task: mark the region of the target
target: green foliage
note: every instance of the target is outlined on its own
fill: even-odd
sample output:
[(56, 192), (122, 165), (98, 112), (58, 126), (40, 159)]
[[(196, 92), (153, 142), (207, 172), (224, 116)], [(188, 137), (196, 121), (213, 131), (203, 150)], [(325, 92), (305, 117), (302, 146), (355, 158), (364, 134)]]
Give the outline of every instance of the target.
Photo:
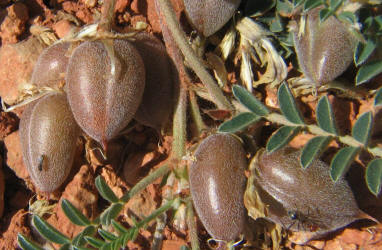
[(278, 99), (280, 108), (284, 116), (291, 122), (295, 124), (304, 124), (304, 122), (301, 114), (297, 106), (293, 96), (287, 84), (284, 82), (285, 83), (281, 84), (278, 90)]
[(319, 157), (329, 144), (333, 137), (329, 136), (317, 136), (308, 141), (308, 142), (304, 147), (301, 153), (300, 161), (300, 165), (304, 168), (305, 168), (309, 167), (312, 162)]
[(366, 171), (366, 181), (369, 189), (373, 194), (377, 196), (380, 192), (381, 191), (382, 175), (382, 159), (373, 159), (368, 165)]
[[(98, 249), (113, 249), (117, 250), (126, 245), (128, 241), (134, 240), (137, 236), (140, 228), (146, 227), (149, 222), (155, 219), (163, 213), (172, 208), (173, 204), (180, 201), (177, 199), (171, 200), (161, 207), (156, 210), (142, 221), (136, 222), (134, 226), (128, 229), (123, 226), (114, 220), (120, 213), (125, 203), (129, 200), (125, 197), (131, 197), (150, 184), (154, 180), (166, 174), (169, 170), (166, 164), (149, 175), (144, 178), (125, 195), (123, 196), (126, 201), (122, 201), (122, 199), (118, 199), (111, 189), (101, 177), (96, 177), (96, 186), (102, 197), (111, 202), (110, 206), (101, 213), (100, 217), (96, 218), (95, 220), (91, 221), (84, 215), (71, 203), (65, 199), (62, 200), (61, 206), (65, 214), (72, 223), (84, 227), (82, 231), (72, 239), (69, 238), (61, 233), (42, 218), (37, 215), (33, 215), (32, 224), (41, 235), (46, 239), (52, 242), (62, 245), (60, 249), (73, 249), (84, 250), (88, 247), (94, 247)], [(18, 239), (19, 246), (23, 249), (27, 249), (38, 250), (43, 248), (23, 235), (19, 234)], [(110, 231), (113, 228), (117, 234)]]
[(336, 181), (345, 174), (351, 164), (359, 151), (359, 148), (350, 146), (351, 147), (346, 147), (339, 150), (333, 158), (331, 163), (330, 166), (330, 175), (333, 181)]
[(327, 96), (322, 96), (318, 102), (316, 109), (316, 115), (318, 124), (320, 128), (329, 133), (336, 134), (337, 134), (337, 132), (334, 115), (330, 104)]
[[(307, 168), (316, 159), (323, 153), (332, 140), (337, 140), (347, 146), (338, 151), (333, 158), (330, 165), (330, 175), (333, 181), (337, 181), (340, 177), (344, 175), (358, 154), (364, 149), (376, 157), (382, 157), (382, 150), (379, 148), (370, 148), (368, 144), (370, 138), (373, 125), (373, 116), (372, 112), (366, 112), (360, 115), (352, 129), (352, 135), (341, 136), (337, 132), (336, 123), (332, 108), (328, 98), (325, 96), (321, 97), (316, 108), (317, 125), (312, 124), (310, 125), (304, 124), (300, 112), (297, 107), (296, 102), (287, 84), (283, 82), (278, 89), (278, 99), (282, 115), (278, 113), (273, 113), (269, 112), (260, 118), (282, 125), (281, 127), (273, 133), (266, 145), (267, 152), (272, 152), (281, 148), (287, 144), (298, 134), (303, 131), (307, 131), (315, 136), (305, 145), (301, 152), (300, 164), (303, 168)], [(370, 190), (376, 195), (380, 192), (381, 182), (380, 161), (373, 163), (370, 168), (368, 166), (366, 182)], [(251, 113), (255, 118), (251, 124), (250, 119), (244, 120), (236, 119), (242, 114), (250, 118), (250, 112), (245, 112), (238, 115), (231, 120), (224, 122), (220, 127), (221, 131), (228, 127), (227, 132), (235, 132), (255, 123), (259, 120), (257, 114)], [(243, 88), (237, 91), (238, 87), (235, 87), (235, 98), (241, 102), (244, 106), (248, 106), (248, 103), (257, 103), (259, 102), (250, 92)], [(382, 88), (376, 92), (375, 106), (382, 104)]]
[(298, 126), (283, 126), (280, 128), (274, 133), (272, 135), (268, 141), (266, 146), (266, 150), (269, 152), (273, 152), (281, 148), (287, 144), (297, 135), (301, 128)]

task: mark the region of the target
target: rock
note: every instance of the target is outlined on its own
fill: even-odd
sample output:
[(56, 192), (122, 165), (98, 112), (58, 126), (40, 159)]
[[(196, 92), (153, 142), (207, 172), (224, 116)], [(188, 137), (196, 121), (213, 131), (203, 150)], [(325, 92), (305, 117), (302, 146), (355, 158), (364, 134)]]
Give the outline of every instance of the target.
[(16, 44), (11, 44), (3, 45), (0, 50), (0, 95), (4, 102), (10, 104), (14, 103), (19, 94), (19, 90), (21, 90), (25, 84), (29, 82), (35, 63), (40, 54), (44, 47), (42, 43), (39, 42), (37, 38), (31, 38), (27, 40)]
[(30, 238), (30, 236), (31, 230), (27, 227), (28, 221), (28, 212), (23, 209), (17, 212), (12, 218), (7, 229), (0, 238), (0, 249), (19, 249), (18, 247), (17, 238), (17, 234), (20, 233)]
[(22, 154), (21, 146), (18, 131), (15, 132), (7, 136), (4, 140), (4, 142), (6, 150), (6, 163), (15, 173), (19, 178), (26, 180), (30, 180), (30, 177), (24, 164)]
[(18, 41), (17, 37), (22, 34), (25, 30), (25, 22), (29, 19), (28, 10), (26, 6), (20, 2), (17, 2), (7, 8), (7, 15), (1, 24), (0, 29), (0, 36), (2, 39), (2, 44), (15, 43)]
[(64, 213), (61, 207), (61, 203), (63, 199), (67, 199), (69, 201), (83, 214), (90, 220), (94, 219), (98, 214), (97, 204), (98, 200), (98, 193), (95, 187), (94, 180), (95, 179), (94, 174), (90, 166), (86, 165), (82, 165), (79, 172), (75, 176), (71, 182), (67, 185), (60, 199), (59, 204), (55, 208), (52, 216), (48, 220), (48, 222), (62, 233), (67, 236), (72, 238), (77, 234), (85, 228), (72, 223), (67, 217)]
[(18, 125), (19, 121), (18, 117), (13, 113), (0, 112), (0, 140), (2, 140), (8, 135), (16, 130), (17, 130)]

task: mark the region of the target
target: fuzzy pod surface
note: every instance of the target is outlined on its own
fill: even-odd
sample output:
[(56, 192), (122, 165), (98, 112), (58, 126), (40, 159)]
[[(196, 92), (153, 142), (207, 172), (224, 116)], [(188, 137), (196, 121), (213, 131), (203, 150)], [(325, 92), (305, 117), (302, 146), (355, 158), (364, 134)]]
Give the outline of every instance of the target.
[(20, 123), (20, 138), (22, 149), (24, 162), (33, 182), (41, 191), (48, 192), (53, 192), (63, 183), (69, 174), (71, 169), (75, 152), (77, 139), (80, 133), (80, 129), (76, 123), (70, 108), (65, 94), (61, 93), (53, 93), (45, 96), (30, 104), (23, 114)]
[(170, 60), (165, 47), (161, 41), (154, 36), (147, 33), (142, 32), (135, 35), (133, 44), (138, 51), (142, 58), (145, 66), (146, 74), (146, 79), (145, 88), (141, 103), (134, 117), (139, 123), (154, 128), (159, 131), (168, 118), (172, 110), (173, 100), (173, 81)]
[(300, 151), (289, 147), (286, 147), (270, 154), (261, 151), (256, 155), (257, 159), (255, 169), (255, 179), (256, 185), (262, 192), (263, 201), (268, 207), (268, 218), (276, 223), (282, 225), (292, 231), (304, 231), (312, 233), (311, 238), (320, 236), (343, 227), (358, 219), (365, 218), (364, 214), (358, 207), (353, 194), (347, 182), (342, 178), (335, 182), (331, 180), (329, 172), (329, 166), (321, 160), (315, 160), (309, 168), (303, 169), (299, 164)]
[(298, 24), (293, 33), (295, 48), (298, 59), (299, 65), (305, 76), (318, 86), (329, 82), (333, 80), (343, 73), (346, 70), (353, 60), (353, 52), (356, 44), (356, 40), (342, 23), (333, 16), (330, 17), (320, 24), (319, 12), (320, 8), (316, 8), (307, 13), (305, 21), (306, 21), (304, 31), (299, 31), (300, 23)]
[(141, 57), (138, 52), (132, 44), (125, 40), (103, 40), (101, 41), (94, 41), (84, 42), (74, 50), (69, 62), (66, 78), (66, 82), (68, 90), (68, 99), (75, 118), (80, 127), (91, 137), (102, 144), (105, 149), (108, 141), (118, 135), (121, 130), (126, 127), (133, 117), (141, 101), (145, 84), (145, 68)]
[(64, 81), (66, 71), (69, 60), (70, 55), (67, 55), (70, 44), (71, 43), (61, 42), (52, 45), (44, 50), (39, 57), (35, 65), (34, 69), (32, 73), (31, 82), (38, 86), (42, 86), (56, 88)]
[(245, 219), (243, 198), (246, 179), (244, 174), (247, 164), (245, 152), (241, 143), (238, 139), (229, 134), (214, 134), (205, 139), (198, 147), (195, 153), (193, 161), (189, 169), (189, 177), (191, 194), (196, 211), (201, 221), (208, 232), (213, 238), (228, 242), (237, 239), (243, 229)]
[(205, 36), (209, 36), (213, 34), (225, 25), (231, 18), (240, 4), (241, 0), (184, 0), (185, 10), (188, 17), (192, 25), (201, 33)]

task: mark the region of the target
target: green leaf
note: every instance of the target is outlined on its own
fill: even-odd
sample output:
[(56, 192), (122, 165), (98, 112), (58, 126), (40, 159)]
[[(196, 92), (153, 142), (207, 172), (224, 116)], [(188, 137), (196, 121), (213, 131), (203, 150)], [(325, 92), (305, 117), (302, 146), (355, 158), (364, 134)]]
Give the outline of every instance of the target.
[(357, 21), (357, 17), (353, 12), (347, 11), (343, 11), (345, 12), (342, 12), (337, 16), (340, 21), (345, 21), (349, 23), (350, 24), (355, 24)]
[(382, 88), (379, 88), (376, 93), (374, 100), (374, 106), (378, 106), (382, 105)]
[(190, 250), (190, 248), (188, 246), (184, 245), (183, 244), (180, 248), (180, 250)]
[(357, 73), (356, 78), (356, 85), (359, 85), (366, 82), (381, 73), (382, 73), (382, 60), (378, 60), (380, 61), (374, 61), (366, 64), (360, 67)]
[(254, 97), (252, 93), (245, 89), (245, 88), (238, 85), (234, 85), (232, 89), (234, 95), (237, 100), (251, 111), (259, 116), (266, 116), (269, 112), (269, 110), (255, 97)]
[(323, 4), (323, 0), (307, 0), (304, 4), (303, 9), (305, 12), (315, 8)]
[(362, 114), (357, 120), (352, 129), (352, 136), (366, 147), (370, 138), (372, 130), (373, 123), (373, 119), (372, 112), (370, 111)]
[(233, 133), (237, 131), (241, 130), (254, 123), (262, 118), (253, 113), (248, 112), (244, 112), (234, 117), (230, 120), (225, 122), (219, 126), (218, 131), (221, 132), (228, 132)]
[(356, 65), (357, 66), (358, 66), (366, 61), (376, 48), (376, 43), (372, 39), (368, 39), (366, 44), (361, 43), (363, 42), (358, 42), (356, 49), (354, 53), (354, 61)]
[(71, 244), (68, 243), (63, 245), (58, 249), (61, 250), (71, 250)]
[(345, 174), (348, 169), (348, 168), (354, 160), (359, 151), (359, 147), (345, 147), (338, 151), (331, 161), (330, 171), (330, 175), (333, 181), (335, 181), (335, 182), (339, 179)]
[(272, 22), (271, 20), (270, 31), (274, 33), (281, 32), (283, 31), (283, 25), (279, 16), (279, 15), (276, 14), (275, 18), (273, 18)]
[(127, 229), (122, 225), (113, 219), (112, 221), (111, 219), (111, 223), (116, 230), (121, 234), (129, 232), (128, 231), (128, 229)]
[(319, 12), (319, 16), (321, 24), (322, 23), (328, 18), (333, 15), (333, 11), (329, 9), (325, 8), (323, 10), (322, 8)]
[(382, 159), (373, 159), (368, 165), (366, 171), (366, 182), (370, 191), (377, 197), (381, 190), (382, 176)]
[(69, 218), (71, 222), (77, 225), (82, 226), (86, 226), (91, 224), (91, 222), (75, 207), (67, 200), (65, 199), (63, 199), (61, 205), (62, 209), (67, 217)]
[(109, 232), (102, 229), (98, 229), (98, 232), (101, 237), (105, 240), (109, 241), (113, 241), (117, 239), (117, 238), (118, 237), (113, 234)]
[(101, 248), (105, 243), (105, 242), (96, 238), (89, 236), (85, 236), (85, 239), (89, 244), (97, 249)]
[(331, 10), (334, 12), (340, 7), (343, 1), (344, 0), (330, 0), (329, 5)]
[(303, 149), (301, 155), (300, 159), (300, 163), (303, 168), (305, 168), (309, 167), (311, 163), (321, 155), (321, 154), (326, 148), (332, 139), (332, 137), (330, 136), (317, 136), (308, 141), (308, 142)]
[(305, 0), (293, 0), (293, 3), (294, 7), (297, 7), (301, 5), (301, 3), (302, 5)]
[(291, 141), (299, 131), (300, 131), (301, 127), (295, 126), (284, 126), (280, 128), (275, 132), (274, 132), (268, 141), (266, 147), (267, 152), (273, 152), (281, 148)]
[(114, 203), (108, 208), (102, 212), (101, 217), (101, 224), (106, 226), (110, 225), (112, 219), (115, 219), (118, 215), (122, 209), (123, 208), (123, 204), (119, 203)]
[(89, 226), (88, 226), (82, 231), (76, 235), (72, 241), (72, 244), (78, 247), (81, 247), (85, 245), (86, 243), (85, 236), (93, 236), (96, 231), (95, 227), (91, 225)]
[(95, 181), (96, 188), (104, 199), (107, 200), (112, 203), (117, 203), (119, 200), (116, 196), (115, 194), (110, 188), (101, 176), (98, 176)]
[(318, 124), (320, 128), (329, 133), (336, 134), (337, 134), (337, 132), (334, 115), (329, 100), (327, 96), (322, 96), (324, 97), (321, 97), (317, 105), (316, 110), (316, 115)]
[(33, 215), (32, 222), (33, 225), (43, 237), (55, 243), (62, 244), (70, 243), (70, 239), (68, 238), (38, 216), (37, 215)]
[(23, 249), (24, 250), (43, 250), (43, 248), (41, 247), (36, 243), (24, 236), (23, 234), (19, 233), (18, 234), (17, 239), (19, 247)]
[(304, 124), (304, 122), (300, 113), (300, 112), (297, 107), (296, 103), (292, 94), (287, 84), (285, 82), (280, 85), (280, 86), (278, 90), (278, 99), (280, 107), (281, 110), (285, 117), (291, 122), (297, 124)]

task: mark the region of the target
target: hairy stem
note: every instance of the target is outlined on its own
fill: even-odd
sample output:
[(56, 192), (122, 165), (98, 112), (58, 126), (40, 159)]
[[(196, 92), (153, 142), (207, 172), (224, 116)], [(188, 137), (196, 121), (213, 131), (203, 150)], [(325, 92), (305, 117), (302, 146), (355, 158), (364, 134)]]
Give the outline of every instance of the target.
[(196, 96), (193, 90), (189, 90), (189, 95), (191, 107), (191, 114), (196, 126), (198, 134), (197, 136), (199, 136), (204, 129), (206, 129), (206, 126), (203, 121), (201, 115), (198, 104), (197, 103)]
[(191, 200), (188, 200), (187, 203), (187, 222), (189, 230), (190, 239), (191, 243), (191, 248), (194, 250), (198, 250), (200, 249), (198, 236), (197, 232), (197, 228), (194, 213), (194, 211)]
[(114, 15), (114, 11), (116, 0), (104, 0), (104, 1), (101, 12), (101, 19), (99, 25), (99, 29), (100, 31), (109, 32), (111, 31), (112, 24)]
[(232, 106), (223, 94), (222, 90), (218, 86), (212, 77), (205, 68), (203, 64), (191, 47), (188, 43), (185, 35), (178, 22), (170, 2), (169, 0), (156, 0), (159, 4), (160, 10), (163, 15), (164, 16), (169, 29), (172, 34), (172, 36), (185, 57), (186, 60), (203, 83), (207, 89), (209, 93), (214, 99), (216, 104), (219, 109), (233, 110)]
[(125, 203), (136, 194), (143, 190), (144, 189), (150, 184), (157, 179), (165, 175), (171, 170), (168, 164), (165, 164), (159, 168), (155, 170), (136, 184), (132, 189), (123, 196), (122, 195), (121, 201), (125, 202)]

